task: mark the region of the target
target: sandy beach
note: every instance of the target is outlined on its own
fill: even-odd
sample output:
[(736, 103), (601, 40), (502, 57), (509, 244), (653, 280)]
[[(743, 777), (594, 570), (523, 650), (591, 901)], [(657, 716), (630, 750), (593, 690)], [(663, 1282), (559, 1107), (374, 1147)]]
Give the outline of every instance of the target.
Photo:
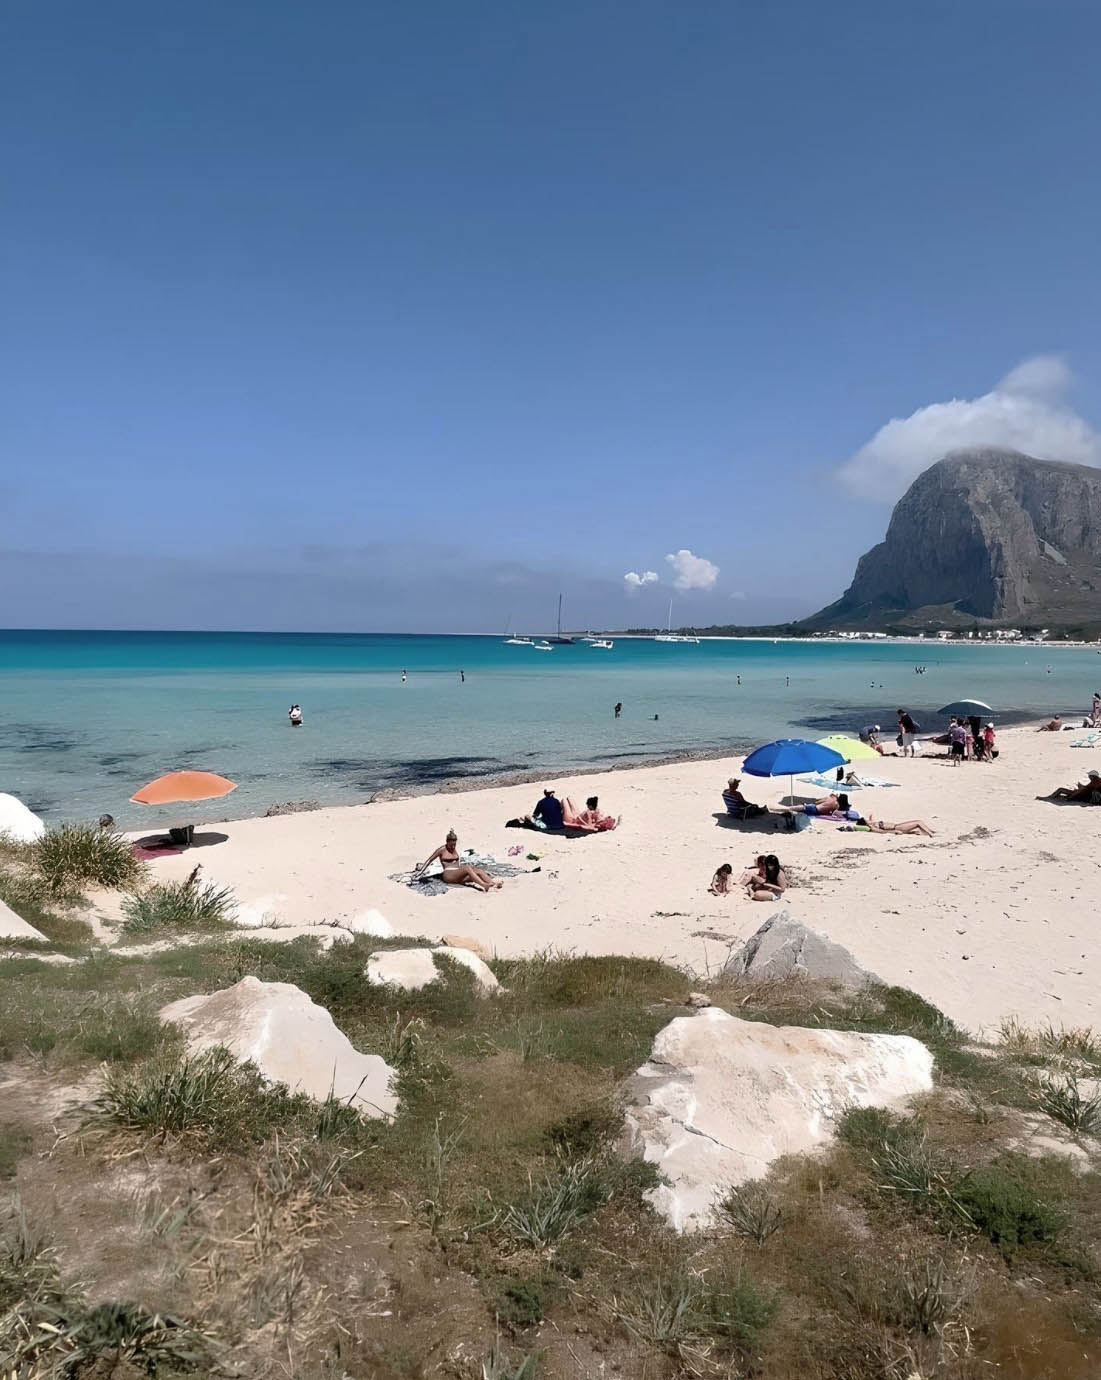
[[(600, 795), (601, 808), (624, 817), (616, 832), (574, 840), (504, 828), (506, 819), (530, 810), (540, 791), (531, 785), (428, 796), (209, 826), (226, 841), (152, 861), (157, 879), (182, 879), (201, 861), (204, 879), (231, 886), (242, 904), (278, 915), (282, 924), (313, 927), (338, 915), (377, 909), (399, 933), (431, 937), (471, 935), (502, 956), (551, 949), (659, 956), (702, 973), (713, 969), (763, 922), (773, 907), (737, 894), (713, 898), (706, 890), (716, 865), (729, 860), (737, 871), (762, 851), (776, 851), (793, 882), (783, 903), (794, 916), (835, 938), (886, 981), (914, 989), (972, 1031), (988, 1030), (1010, 1015), (1032, 1024), (1092, 1025), (1099, 1021), (1101, 966), (1092, 938), (1090, 900), (1101, 811), (1041, 802), (1036, 795), (1079, 780), (1101, 760), (1101, 752), (1070, 747), (1079, 733), (1045, 734), (1019, 728), (999, 734), (1000, 760), (953, 768), (944, 757), (886, 758), (868, 768), (899, 786), (853, 792), (856, 807), (890, 821), (922, 817), (937, 833), (933, 839), (845, 832), (824, 820), (799, 833), (733, 824), (722, 815), (721, 789), (738, 760), (699, 761), (549, 781), (562, 796)], [(460, 845), (541, 871), (512, 879), (491, 895), (453, 886), (445, 896), (428, 897), (387, 878), (426, 858), (453, 826)], [(744, 779), (743, 792), (760, 803), (775, 803), (787, 792), (787, 780)], [(507, 858), (517, 843), (540, 859)], [(822, 794), (796, 781), (797, 796)]]

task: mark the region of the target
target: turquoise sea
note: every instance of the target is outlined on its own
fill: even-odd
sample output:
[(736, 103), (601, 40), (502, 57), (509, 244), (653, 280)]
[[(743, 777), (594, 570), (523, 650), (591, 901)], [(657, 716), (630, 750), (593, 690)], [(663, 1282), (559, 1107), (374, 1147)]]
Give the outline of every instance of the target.
[[(501, 637), (214, 633), (0, 631), (0, 790), (16, 794), (48, 819), (94, 817), (107, 810), (128, 827), (162, 822), (157, 813), (128, 803), (132, 791), (156, 775), (184, 766), (218, 771), (240, 783), (234, 796), (199, 807), (208, 819), (253, 815), (280, 801), (362, 802), (386, 787), (433, 787), (449, 781), (639, 763), (679, 753), (738, 752), (780, 735), (816, 736), (873, 721), (890, 726), (898, 705), (909, 707), (925, 730), (938, 726), (934, 710), (951, 698), (978, 697), (996, 706), (1002, 723), (1057, 711), (1082, 713), (1101, 680), (1101, 663), (1094, 649), (1009, 648), (923, 644), (836, 644), (737, 640), (685, 645), (619, 638), (610, 652), (580, 644), (546, 653), (504, 644)], [(304, 727), (291, 729), (287, 709), (296, 700), (304, 709)]]

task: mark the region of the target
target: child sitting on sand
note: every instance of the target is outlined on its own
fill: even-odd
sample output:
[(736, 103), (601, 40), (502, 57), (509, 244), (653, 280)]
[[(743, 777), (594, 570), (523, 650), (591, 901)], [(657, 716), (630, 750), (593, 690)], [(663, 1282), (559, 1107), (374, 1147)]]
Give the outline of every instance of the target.
[(733, 888), (732, 873), (732, 866), (728, 863), (724, 863), (716, 870), (708, 890), (712, 895), (723, 895), (730, 894)]
[(747, 894), (753, 901), (775, 901), (787, 889), (788, 881), (776, 855), (771, 854), (758, 859), (758, 870), (748, 876), (746, 883)]

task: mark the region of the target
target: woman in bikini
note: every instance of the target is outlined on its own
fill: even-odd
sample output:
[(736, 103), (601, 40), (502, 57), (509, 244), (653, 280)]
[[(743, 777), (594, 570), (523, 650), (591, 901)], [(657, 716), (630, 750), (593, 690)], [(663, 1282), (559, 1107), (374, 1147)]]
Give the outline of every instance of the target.
[(457, 836), (454, 831), (448, 831), (444, 845), (436, 849), (417, 870), (418, 876), (437, 876), (447, 884), (468, 885), (484, 892), (502, 888), (503, 882), (494, 878), (484, 870), (463, 862), (457, 850)]
[(923, 821), (917, 819), (893, 823), (878, 821), (869, 815), (862, 821), (872, 832), (902, 834), (910, 835), (921, 834), (927, 837), (933, 837), (935, 832)]
[(562, 803), (563, 822), (566, 827), (591, 832), (597, 832), (614, 830), (620, 822), (621, 817), (617, 818), (601, 814), (598, 808), (598, 797), (587, 798), (585, 811), (578, 812), (571, 799), (567, 796)]

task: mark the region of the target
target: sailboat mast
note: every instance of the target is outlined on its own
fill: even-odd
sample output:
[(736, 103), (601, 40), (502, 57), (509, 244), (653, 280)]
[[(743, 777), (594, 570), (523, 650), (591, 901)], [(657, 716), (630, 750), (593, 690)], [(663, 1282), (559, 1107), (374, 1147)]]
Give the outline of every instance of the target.
[(562, 604), (563, 596), (560, 592), (558, 602), (557, 633), (560, 639), (562, 635), (562, 623), (561, 619), (562, 609)]

